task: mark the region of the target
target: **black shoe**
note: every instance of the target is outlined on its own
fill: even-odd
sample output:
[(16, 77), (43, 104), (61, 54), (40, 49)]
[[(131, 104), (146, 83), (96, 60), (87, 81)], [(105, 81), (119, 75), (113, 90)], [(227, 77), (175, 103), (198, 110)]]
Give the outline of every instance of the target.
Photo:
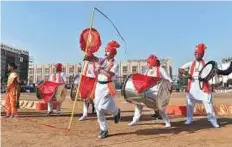
[(101, 130), (99, 133), (99, 136), (101, 136), (104, 131)]
[(104, 131), (101, 131), (99, 136), (98, 137), (99, 139), (103, 139), (108, 137), (108, 130)]
[(118, 113), (115, 117), (114, 115), (114, 120), (115, 124), (119, 123), (121, 118), (121, 110), (119, 108)]

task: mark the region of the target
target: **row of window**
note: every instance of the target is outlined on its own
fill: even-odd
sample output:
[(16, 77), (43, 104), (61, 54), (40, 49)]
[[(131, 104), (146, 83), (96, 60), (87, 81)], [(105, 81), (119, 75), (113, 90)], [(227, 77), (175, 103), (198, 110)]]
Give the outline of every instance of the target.
[[(36, 72), (38, 73), (36, 74), (41, 74), (42, 72), (42, 68), (38, 68)], [(33, 74), (34, 73), (34, 69), (32, 68), (29, 69), (29, 74)], [(50, 70), (46, 68), (44, 71), (44, 74), (49, 74), (49, 72)], [(74, 68), (70, 68), (69, 71), (69, 73), (72, 73), (70, 74), (74, 73)], [(52, 72), (55, 73), (55, 68), (54, 69), (53, 67)], [(81, 70), (82, 69), (78, 68), (78, 72), (81, 72)], [(65, 71), (65, 68), (63, 68), (63, 71)]]
[[(138, 66), (132, 66), (132, 70), (133, 74), (134, 72), (138, 72)], [(123, 73), (127, 73), (128, 71), (128, 66), (123, 66)]]

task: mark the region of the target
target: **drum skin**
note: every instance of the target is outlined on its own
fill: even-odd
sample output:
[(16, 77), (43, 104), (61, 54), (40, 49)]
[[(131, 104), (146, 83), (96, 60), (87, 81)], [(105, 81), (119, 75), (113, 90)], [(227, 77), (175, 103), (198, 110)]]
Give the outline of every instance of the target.
[[(218, 69), (217, 63), (214, 61), (209, 61), (209, 63), (208, 61), (206, 65), (205, 63), (205, 65), (201, 70), (199, 73), (199, 78), (198, 76), (199, 81), (208, 81), (214, 77), (217, 73)], [(205, 70), (209, 65), (212, 65), (212, 69), (211, 70), (208, 74), (207, 76), (203, 77), (201, 76), (204, 74)]]
[(54, 96), (55, 97), (57, 102), (60, 103), (62, 103), (64, 100), (66, 96), (66, 91), (65, 84), (63, 84), (59, 86), (56, 90), (56, 92)]

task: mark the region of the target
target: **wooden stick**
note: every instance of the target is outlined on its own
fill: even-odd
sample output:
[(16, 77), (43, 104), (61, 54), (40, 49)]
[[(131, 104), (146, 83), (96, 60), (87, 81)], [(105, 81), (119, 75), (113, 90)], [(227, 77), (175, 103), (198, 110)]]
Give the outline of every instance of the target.
[[(68, 129), (69, 131), (71, 128), (72, 122), (74, 114), (76, 102), (77, 100), (77, 98), (79, 94), (80, 85), (84, 69), (82, 69), (86, 66), (85, 65), (84, 63), (83, 66), (81, 70), (81, 74), (80, 77), (78, 84), (77, 90), (74, 102), (73, 104), (71, 117), (69, 122)], [(87, 49), (89, 45), (90, 33), (93, 26), (93, 23), (95, 10), (93, 7), (93, 10), (90, 23), (90, 30), (88, 35), (87, 42), (85, 50), (85, 54), (87, 54)]]

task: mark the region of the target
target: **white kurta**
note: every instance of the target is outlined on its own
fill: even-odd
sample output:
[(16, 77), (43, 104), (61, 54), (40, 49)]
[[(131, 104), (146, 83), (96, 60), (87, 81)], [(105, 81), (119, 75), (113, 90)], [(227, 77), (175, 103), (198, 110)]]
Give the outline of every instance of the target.
[[(49, 81), (56, 82), (56, 83), (66, 83), (66, 77), (65, 75), (64, 72), (57, 73), (53, 74), (50, 76)], [(55, 81), (54, 81), (53, 76), (55, 76)], [(59, 79), (61, 79), (59, 80)], [(60, 81), (60, 80), (62, 80)]]
[[(203, 101), (210, 102), (212, 98), (212, 94), (207, 93), (200, 89), (199, 81), (198, 79), (199, 73), (203, 67), (202, 63), (197, 61), (196, 60), (196, 64), (194, 68), (193, 76), (192, 76), (194, 80), (193, 79), (191, 85), (190, 90), (187, 94), (187, 97), (191, 99)], [(190, 72), (190, 68), (193, 62), (194, 61), (190, 62), (189, 62), (185, 64), (180, 68), (185, 69), (189, 68), (189, 74)]]
[[(99, 109), (103, 109), (108, 112), (114, 112), (116, 108), (114, 101), (112, 96), (109, 95), (109, 91), (108, 84), (103, 84), (97, 83), (95, 93), (95, 97), (94, 102), (95, 104), (95, 108), (101, 110)], [(103, 74), (99, 74), (98, 77), (98, 81), (108, 81), (108, 77), (107, 76)], [(118, 71), (118, 63), (117, 65), (114, 60), (114, 63), (114, 64), (110, 70), (112, 72), (116, 75), (116, 74)], [(109, 66), (110, 62), (109, 63), (106, 59), (103, 64), (101, 66), (105, 68), (107, 68)], [(115, 79), (113, 79), (114, 77), (113, 76), (111, 80), (113, 81)], [(102, 60), (104, 59), (100, 59), (100, 63)]]
[[(100, 128), (101, 131), (105, 131), (108, 130), (107, 122), (105, 117), (105, 113), (112, 113), (114, 116), (118, 114), (119, 110), (116, 106), (112, 96), (110, 94), (109, 96), (109, 91), (108, 84), (103, 84), (97, 83), (96, 86), (95, 93), (95, 97), (94, 101), (95, 107), (97, 114), (98, 121)], [(99, 74), (98, 77), (98, 81), (102, 81), (100, 82), (112, 80), (113, 82), (113, 77), (112, 79), (108, 79), (104, 74)], [(118, 65), (117, 65), (114, 60), (114, 64), (110, 70), (112, 72), (116, 75), (116, 74), (118, 71)], [(105, 68), (109, 67), (110, 63), (109, 61), (105, 60), (103, 64), (101, 66)], [(101, 59), (100, 62), (101, 63), (103, 59)]]

